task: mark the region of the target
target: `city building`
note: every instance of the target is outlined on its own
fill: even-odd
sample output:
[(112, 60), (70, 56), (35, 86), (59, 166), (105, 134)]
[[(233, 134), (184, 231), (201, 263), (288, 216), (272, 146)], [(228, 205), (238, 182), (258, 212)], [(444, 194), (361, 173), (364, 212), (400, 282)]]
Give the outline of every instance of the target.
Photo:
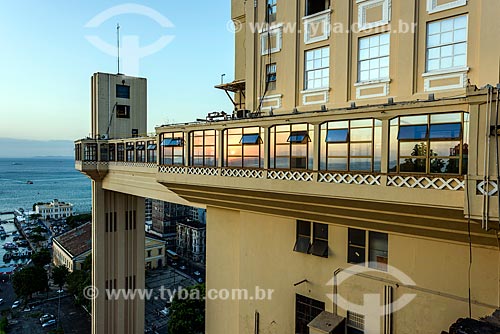
[(176, 226), (178, 222), (186, 219), (192, 215), (191, 207), (174, 203), (152, 199), (152, 227), (149, 233), (162, 237), (166, 242), (167, 249), (175, 249), (175, 241), (177, 230)]
[(166, 263), (165, 259), (166, 249), (165, 247), (166, 243), (164, 240), (160, 239), (156, 236), (147, 233), (145, 240), (145, 269), (153, 269), (162, 268)]
[(52, 239), (52, 252), (53, 262), (54, 266), (65, 265), (71, 273), (75, 270), (81, 270), (84, 262), (88, 255), (90, 255), (92, 246), (91, 242), (92, 224), (89, 222), (67, 232), (59, 236)]
[(196, 221), (187, 220), (182, 222), (177, 222), (177, 254), (182, 257), (186, 258), (195, 262), (205, 263), (206, 241), (206, 225)]
[[(93, 126), (92, 137), (75, 142), (76, 168), (93, 179), (93, 202), (94, 286), (144, 288), (144, 275), (133, 268), (143, 268), (139, 240), (144, 237), (143, 229), (135, 229), (135, 220), (144, 221), (144, 197), (207, 209), (207, 289), (243, 289), (251, 293), (258, 287), (274, 291), (269, 297), (206, 300), (206, 333), (316, 333), (441, 333), (459, 318), (487, 316), (500, 306), (498, 178), (498, 116), (495, 111), (498, 98), (500, 8), (494, 0), (475, 2), (461, 0), (391, 1), (387, 0), (327, 1), (233, 1), (231, 14), (235, 25), (235, 81), (218, 86), (229, 94), (236, 107), (233, 115), (210, 113), (206, 122), (159, 126), (154, 137), (112, 136), (102, 139), (103, 128)], [(93, 301), (93, 334), (142, 332), (144, 306), (141, 301), (109, 301), (100, 296)], [(123, 80), (133, 91), (141, 79), (98, 73), (92, 80), (110, 80), (113, 106), (115, 85)], [(124, 124), (123, 134), (146, 123), (146, 107), (129, 109), (135, 118)], [(146, 141), (156, 144), (156, 162), (146, 163), (133, 157), (143, 155)], [(121, 146), (131, 152), (126, 161), (105, 155), (109, 148)], [(93, 119), (108, 117), (108, 109), (92, 109)], [(93, 99), (106, 101), (107, 90), (93, 91)], [(136, 265), (109, 271), (124, 260)]]
[(41, 204), (39, 203), (35, 205), (35, 213), (41, 215), (42, 219), (46, 220), (49, 219), (55, 219), (66, 218), (73, 215), (73, 204), (70, 203), (60, 202), (55, 198), (52, 202), (48, 203)]
[(190, 213), (189, 217), (192, 221), (196, 221), (202, 223), (202, 224), (206, 224), (206, 209), (195, 207), (190, 207)]

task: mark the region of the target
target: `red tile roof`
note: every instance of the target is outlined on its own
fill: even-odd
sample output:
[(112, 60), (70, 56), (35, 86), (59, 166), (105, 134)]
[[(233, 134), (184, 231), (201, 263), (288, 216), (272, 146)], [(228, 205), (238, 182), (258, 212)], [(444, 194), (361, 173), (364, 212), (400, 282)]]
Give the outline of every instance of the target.
[(74, 257), (75, 257), (91, 249), (92, 226), (91, 222), (89, 222), (80, 226), (61, 235), (54, 239), (67, 251)]

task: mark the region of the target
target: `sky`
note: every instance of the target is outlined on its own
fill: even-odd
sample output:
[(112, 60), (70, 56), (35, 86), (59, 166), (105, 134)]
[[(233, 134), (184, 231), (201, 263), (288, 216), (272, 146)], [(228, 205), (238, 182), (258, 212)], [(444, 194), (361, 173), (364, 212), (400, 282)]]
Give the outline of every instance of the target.
[[(0, 0), (0, 65), (2, 77), (0, 85), (0, 137), (7, 138), (42, 140), (75, 140), (90, 135), (90, 77), (95, 72), (117, 73), (117, 57), (106, 53), (93, 42), (97, 38), (115, 48), (116, 44), (116, 24), (120, 25), (122, 52), (122, 63), (121, 72), (128, 75), (137, 75), (148, 79), (148, 132), (154, 132), (154, 127), (163, 124), (193, 121), (197, 118), (203, 118), (211, 111), (232, 111), (232, 105), (224, 92), (214, 88), (221, 81), (221, 74), (225, 74), (225, 82), (232, 81), (234, 72), (234, 34), (227, 28), (230, 21), (230, 0), (223, 0), (194, 2), (166, 0), (132, 2), (122, 1), (30, 0), (14, 1)], [(142, 57), (134, 57), (137, 53), (129, 52), (131, 43), (135, 39), (142, 50), (151, 49), (152, 54)], [(155, 43), (160, 40), (170, 41), (158, 49)]]

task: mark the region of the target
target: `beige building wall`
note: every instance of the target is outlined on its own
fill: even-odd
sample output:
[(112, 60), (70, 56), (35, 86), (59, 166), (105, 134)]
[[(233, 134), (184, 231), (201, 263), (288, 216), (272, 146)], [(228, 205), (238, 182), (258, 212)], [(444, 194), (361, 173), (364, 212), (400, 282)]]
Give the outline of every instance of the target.
[[(91, 78), (92, 104), (92, 125), (91, 138), (121, 138), (133, 136), (132, 130), (136, 131), (138, 137), (147, 135), (147, 84), (146, 79), (142, 78), (131, 77), (120, 74), (95, 73)], [(118, 97), (117, 92), (118, 86), (124, 86), (129, 87), (129, 98)]]
[[(249, 296), (254, 296), (255, 287), (274, 290), (271, 300), (253, 300), (231, 301), (207, 300), (207, 333), (254, 333), (255, 311), (260, 312), (260, 333), (292, 333), (295, 329), (295, 295), (298, 294), (325, 302), (326, 311), (335, 312), (333, 301), (327, 296), (333, 293), (333, 286), (329, 284), (338, 268), (347, 269), (353, 265), (347, 263), (347, 226), (329, 224), (329, 254), (327, 259), (293, 251), (296, 235), (296, 220), (276, 216), (219, 209), (209, 207), (207, 266), (213, 270), (208, 270), (207, 287), (217, 289), (230, 289), (234, 287), (249, 290)], [(382, 294), (384, 285), (393, 287), (394, 301), (406, 294), (416, 294), (415, 299), (407, 306), (393, 315), (393, 333), (439, 333), (446, 329), (459, 317), (468, 317), (467, 292), (469, 249), (467, 244), (445, 242), (438, 239), (422, 238), (390, 233), (388, 240), (389, 258), (388, 263), (408, 275), (416, 283), (415, 287), (396, 286), (397, 279), (382, 271), (372, 270), (368, 274), (374, 278), (358, 277), (349, 278), (339, 286), (338, 293), (351, 302), (362, 304), (364, 293)], [(499, 287), (498, 278), (498, 248), (474, 246), (471, 276), (472, 314), (475, 318), (491, 313), (498, 304)], [(346, 310), (338, 308), (339, 315), (346, 317)], [(294, 286), (304, 280), (308, 282)]]
[(165, 257), (165, 243), (164, 241), (153, 239), (155, 238), (145, 237), (145, 263), (146, 269), (155, 269), (163, 266), (166, 264)]
[[(317, 18), (318, 14), (307, 18), (305, 1), (277, 2), (277, 20), (271, 24), (271, 32), (279, 31), (281, 47), (270, 55), (262, 50), (261, 38), (266, 38), (267, 30), (265, 23), (266, 1), (258, 0), (256, 8), (253, 1), (246, 2), (245, 11), (242, 17), (241, 4), (233, 1), (232, 19), (243, 27), (235, 36), (236, 78), (240, 76), (242, 61), (246, 61), (246, 109), (258, 111), (260, 98), (264, 94), (266, 64), (277, 63), (277, 89), (265, 93), (268, 98), (263, 104), (262, 111), (267, 112), (272, 105), (274, 113), (290, 113), (296, 106), (299, 111), (320, 110), (321, 105), (331, 108), (344, 108), (355, 102), (359, 105), (384, 104), (390, 96), (399, 101), (425, 100), (431, 92), (437, 97), (464, 95), (464, 89), (468, 84), (480, 87), (500, 81), (500, 69), (499, 60), (500, 48), (496, 42), (500, 24), (495, 18), (500, 15), (500, 8), (494, 0), (486, 0), (478, 2), (446, 1), (437, 2), (430, 0), (416, 2), (382, 0), (368, 3), (364, 1), (332, 1), (329, 9), (319, 16), (330, 22), (330, 32), (324, 34), (328, 37), (313, 42), (305, 41), (306, 24), (313, 18)], [(429, 23), (462, 15), (467, 16), (467, 65), (458, 69), (450, 69), (426, 74), (427, 32)], [(359, 85), (358, 71), (359, 39), (390, 32), (390, 75), (388, 80), (376, 81), (366, 85)], [(323, 47), (330, 47), (330, 86), (323, 92), (305, 92), (305, 52)], [(443, 6), (429, 12), (427, 8), (433, 2)], [(317, 35), (321, 35), (323, 24), (313, 26)], [(364, 23), (375, 27), (363, 29)], [(272, 47), (277, 46), (273, 36)], [(365, 17), (367, 22), (358, 20)]]

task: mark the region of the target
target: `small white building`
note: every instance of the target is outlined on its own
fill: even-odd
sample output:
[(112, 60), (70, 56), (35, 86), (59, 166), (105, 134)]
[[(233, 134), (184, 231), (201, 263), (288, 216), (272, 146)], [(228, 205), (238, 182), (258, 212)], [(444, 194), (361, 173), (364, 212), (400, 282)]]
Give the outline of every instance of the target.
[(40, 215), (45, 220), (50, 218), (55, 219), (66, 218), (73, 215), (73, 204), (70, 203), (60, 202), (55, 198), (51, 203), (37, 204), (35, 206), (35, 213)]
[(206, 239), (206, 225), (196, 221), (177, 222), (177, 253), (183, 257), (189, 258), (196, 262), (205, 263)]

